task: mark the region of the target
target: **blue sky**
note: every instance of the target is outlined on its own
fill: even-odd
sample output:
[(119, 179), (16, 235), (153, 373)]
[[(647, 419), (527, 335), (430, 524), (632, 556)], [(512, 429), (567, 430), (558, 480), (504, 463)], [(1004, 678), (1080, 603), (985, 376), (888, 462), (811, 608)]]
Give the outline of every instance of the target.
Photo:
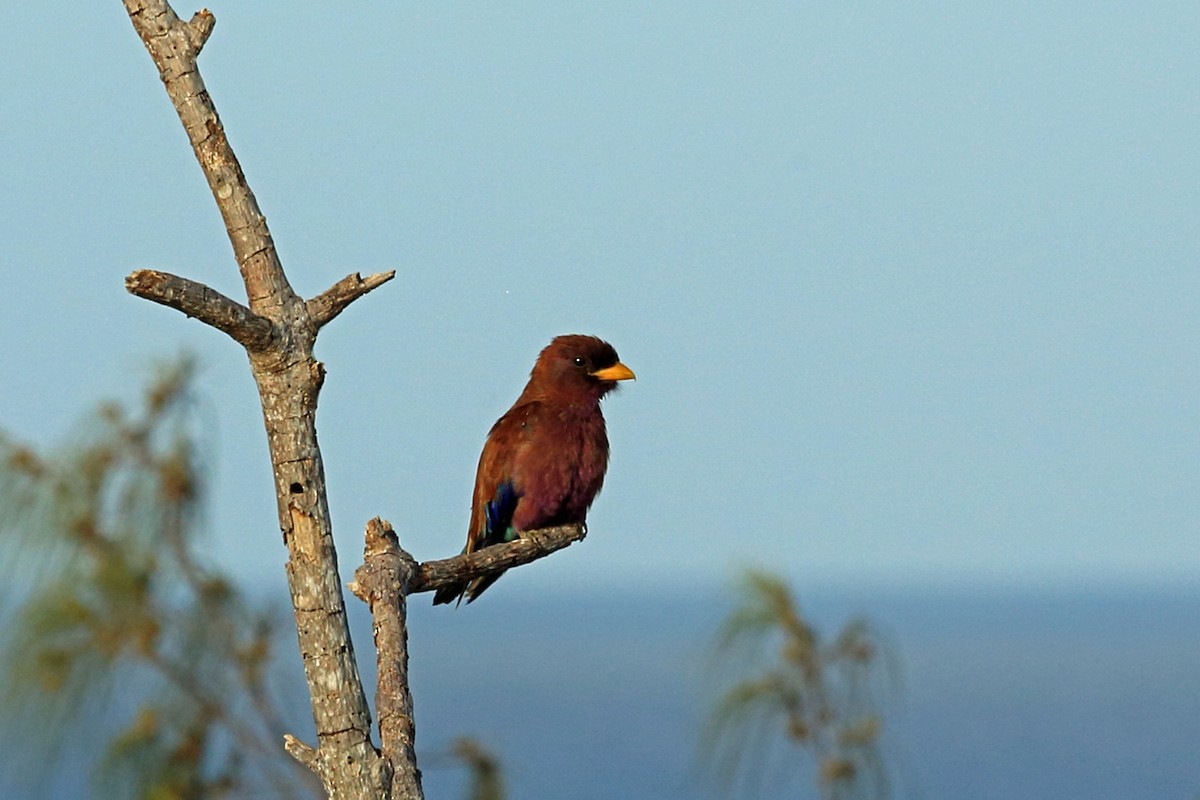
[[(705, 585), (748, 563), (774, 566), (801, 582), (920, 585), (1194, 582), (1200, 563), (1200, 360), (1200, 50), (1200, 16), (1191, 3), (1106, 4), (659, 3), (298, 3), (222, 3), (200, 66), (297, 290), (310, 297), (349, 272), (397, 269), (397, 279), (355, 305), (324, 332), (318, 350), (329, 371), (318, 418), (343, 569), (354, 568), (366, 518), (386, 516), (418, 559), (448, 556), (462, 547), (475, 462), (488, 427), (519, 393), (536, 353), (555, 333), (590, 332), (609, 338), (640, 379), (606, 402), (614, 458), (585, 543), (505, 580), (558, 588), (647, 582)], [(244, 297), (217, 212), (155, 71), (116, 0), (49, 16), (33, 3), (10, 7), (0, 37), (0, 131), (4, 170), (0, 247), (0, 428), (40, 443), (58, 442), (100, 397), (134, 397), (154, 361), (186, 349), (199, 355), (211, 458), (212, 556), (244, 577), (284, 578), (258, 400), (242, 353), (222, 335), (123, 292), (122, 278), (136, 267), (162, 268)]]

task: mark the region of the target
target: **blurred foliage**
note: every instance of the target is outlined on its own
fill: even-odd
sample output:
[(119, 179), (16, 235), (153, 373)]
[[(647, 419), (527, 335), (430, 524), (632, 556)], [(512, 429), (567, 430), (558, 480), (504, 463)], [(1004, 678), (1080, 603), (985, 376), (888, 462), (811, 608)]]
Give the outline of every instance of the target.
[[(321, 796), (313, 775), (282, 752), (281, 703), (270, 683), (274, 639), (286, 627), (281, 616), (253, 606), (241, 592), (197, 557), (203, 491), (191, 392), (193, 365), (187, 360), (159, 369), (135, 414), (113, 404), (103, 405), (68, 449), (46, 455), (0, 434), (0, 665), (0, 765), (9, 776), (40, 766), (47, 775), (64, 770), (63, 750), (89, 758), (96, 796), (169, 800)], [(882, 709), (896, 674), (875, 631), (863, 620), (853, 620), (830, 642), (824, 644), (780, 578), (752, 570), (741, 580), (741, 600), (720, 629), (717, 661), (735, 676), (715, 708), (702, 749), (725, 788), (759, 789), (772, 770), (811, 775), (822, 800), (888, 797), (890, 790), (881, 759)], [(469, 800), (503, 800), (505, 792), (498, 758), (473, 739), (459, 739), (451, 746), (452, 759), (469, 770)]]
[(65, 748), (90, 760), (95, 795), (150, 799), (317, 796), (319, 789), (308, 772), (281, 752), (282, 729), (267, 678), (279, 615), (254, 608), (233, 585), (198, 560), (198, 521), (203, 492), (190, 387), (194, 366), (187, 360), (159, 369), (135, 414), (113, 404), (103, 405), (68, 449), (47, 456), (0, 434), (0, 611), (4, 679), (0, 697), (0, 761), (8, 775), (25, 774), (36, 784), (35, 764), (50, 772), (64, 769), (58, 758)]
[(452, 756), (468, 770), (470, 783), (466, 800), (505, 800), (505, 793), (500, 762), (494, 754), (474, 738), (464, 737), (453, 741), (451, 748)]
[(877, 634), (865, 620), (850, 620), (830, 643), (823, 643), (816, 629), (803, 615), (784, 580), (764, 571), (747, 571), (739, 583), (740, 603), (724, 622), (717, 639), (716, 654), (722, 675), (735, 676), (713, 711), (701, 748), (705, 761), (725, 789), (759, 793), (772, 776), (786, 780), (801, 774), (814, 783), (821, 800), (853, 800), (890, 797), (890, 788), (881, 757), (882, 711), (896, 683), (896, 666)]
[[(115, 404), (103, 404), (62, 452), (43, 453), (0, 434), (0, 772), (7, 780), (20, 775), (32, 797), (57, 774), (77, 772), (81, 760), (90, 764), (93, 796), (165, 800), (321, 797), (323, 793), (313, 774), (285, 753), (279, 709), (286, 708), (272, 664), (277, 638), (295, 642), (289, 619), (279, 613), (258, 607), (201, 559), (202, 466), (192, 386), (195, 366), (187, 359), (159, 368), (135, 414)], [(473, 739), (455, 741), (450, 759), (468, 771), (470, 800), (504, 800), (500, 762)], [(307, 702), (296, 685), (292, 702)]]

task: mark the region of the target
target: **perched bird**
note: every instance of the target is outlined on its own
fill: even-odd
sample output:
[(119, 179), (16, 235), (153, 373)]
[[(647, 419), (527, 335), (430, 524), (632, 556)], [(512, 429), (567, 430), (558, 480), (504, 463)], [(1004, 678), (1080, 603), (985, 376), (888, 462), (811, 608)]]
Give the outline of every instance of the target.
[[(525, 388), (513, 406), (493, 425), (485, 442), (477, 470), (470, 522), (464, 553), (516, 538), (521, 531), (585, 521), (586, 513), (602, 485), (609, 457), (609, 445), (600, 405), (601, 398), (623, 380), (636, 378), (633, 372), (620, 361), (613, 347), (599, 338), (585, 335), (562, 335), (554, 338), (540, 353)], [(498, 578), (498, 574), (437, 590), (433, 604), (474, 600)]]

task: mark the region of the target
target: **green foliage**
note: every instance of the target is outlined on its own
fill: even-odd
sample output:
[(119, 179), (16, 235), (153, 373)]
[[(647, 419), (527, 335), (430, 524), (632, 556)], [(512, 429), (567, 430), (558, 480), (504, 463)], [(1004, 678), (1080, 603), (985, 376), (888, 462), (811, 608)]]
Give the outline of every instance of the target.
[[(228, 582), (197, 561), (197, 527), (203, 491), (189, 388), (194, 368), (186, 361), (161, 369), (135, 415), (115, 405), (104, 405), (70, 448), (46, 456), (0, 435), (0, 616), (4, 621), (0, 735), (9, 774), (39, 763), (53, 770), (56, 752), (68, 742), (98, 741), (93, 773), (97, 796), (142, 798), (293, 797), (315, 794), (310, 774), (281, 754), (282, 733), (267, 682), (277, 615), (253, 608)], [(119, 730), (89, 730), (99, 719), (124, 719)]]
[(716, 640), (718, 663), (736, 677), (714, 708), (701, 750), (724, 788), (740, 787), (748, 791), (760, 790), (774, 769), (784, 778), (800, 773), (810, 776), (823, 800), (888, 797), (889, 787), (881, 757), (882, 707), (894, 681), (894, 671), (876, 632), (864, 620), (849, 621), (833, 641), (826, 644), (801, 612), (784, 580), (765, 571), (747, 571), (739, 586), (741, 601), (725, 621)]

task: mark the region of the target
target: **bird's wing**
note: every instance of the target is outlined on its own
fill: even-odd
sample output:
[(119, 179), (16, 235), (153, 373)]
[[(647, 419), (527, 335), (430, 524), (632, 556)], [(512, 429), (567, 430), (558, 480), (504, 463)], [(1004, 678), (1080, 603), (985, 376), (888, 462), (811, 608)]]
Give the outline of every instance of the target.
[(470, 552), (489, 545), (511, 540), (515, 533), (511, 527), (514, 511), (522, 493), (521, 478), (518, 467), (529, 444), (530, 434), (541, 404), (536, 401), (515, 406), (495, 423), (488, 435), (480, 458), (476, 479), (466, 552)]
[[(493, 425), (485, 443), (478, 466), (469, 527), (464, 553), (470, 553), (487, 546), (514, 538), (512, 519), (521, 495), (521, 483), (517, 468), (529, 446), (530, 432), (537, 415), (539, 403), (527, 402), (516, 405)], [(440, 588), (434, 598), (434, 605), (465, 599), (470, 603), (499, 578), (502, 572), (472, 580), (466, 584), (456, 584)]]

